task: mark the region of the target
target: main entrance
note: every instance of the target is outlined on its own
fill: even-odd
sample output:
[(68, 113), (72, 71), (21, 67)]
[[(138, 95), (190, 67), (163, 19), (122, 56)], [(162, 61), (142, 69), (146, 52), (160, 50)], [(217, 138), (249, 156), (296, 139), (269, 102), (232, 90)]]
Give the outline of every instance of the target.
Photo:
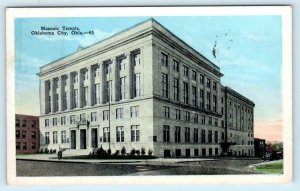
[(71, 149), (76, 149), (76, 130), (71, 130)]
[(91, 129), (91, 147), (93, 148), (97, 148), (98, 146), (98, 142), (97, 139), (98, 141), (97, 137), (98, 137), (97, 133), (97, 129), (93, 128), (95, 129)]
[(86, 130), (85, 129), (81, 129), (80, 132), (80, 149), (86, 149)]

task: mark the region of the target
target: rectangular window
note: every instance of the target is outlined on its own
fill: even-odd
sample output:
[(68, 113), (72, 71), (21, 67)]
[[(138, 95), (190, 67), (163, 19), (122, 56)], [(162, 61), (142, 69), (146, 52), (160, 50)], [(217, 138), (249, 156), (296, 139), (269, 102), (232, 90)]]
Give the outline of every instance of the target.
[(26, 137), (26, 131), (22, 131), (22, 138), (25, 139)]
[(49, 119), (45, 119), (45, 127), (48, 127), (49, 125)]
[(95, 67), (94, 69), (93, 67), (93, 76), (96, 77), (100, 76), (100, 71), (99, 67)]
[(109, 120), (109, 110), (104, 110), (103, 113), (103, 121)]
[(16, 127), (20, 127), (20, 120), (18, 119), (16, 119)]
[(53, 126), (57, 126), (57, 118), (53, 118), (52, 123), (53, 121)]
[(188, 104), (189, 102), (189, 90), (188, 83), (187, 82), (183, 82), (183, 88), (184, 86), (183, 93), (183, 99), (185, 104)]
[(18, 130), (16, 130), (16, 139), (19, 139), (20, 137), (20, 131)]
[(22, 150), (27, 150), (27, 143), (25, 142), (23, 142), (23, 146)]
[(190, 112), (189, 111), (185, 111), (185, 121), (189, 122), (190, 120)]
[(208, 130), (208, 142), (211, 143), (212, 143), (212, 130)]
[(80, 120), (81, 122), (85, 122), (86, 120), (86, 114), (84, 113), (82, 114), (80, 114)]
[(31, 133), (31, 139), (36, 139), (36, 133), (37, 132), (33, 131)]
[(206, 119), (205, 115), (202, 115), (201, 118), (201, 124), (206, 124)]
[(136, 117), (140, 116), (139, 115), (139, 106), (134, 106), (130, 107), (130, 114), (131, 118)]
[(211, 125), (212, 125), (212, 117), (208, 117), (208, 124)]
[(197, 90), (195, 86), (192, 86), (192, 105), (196, 107), (197, 105)]
[(140, 140), (140, 130), (139, 125), (132, 125), (131, 128), (131, 142), (139, 142)]
[(163, 128), (163, 142), (170, 142), (170, 129), (169, 125), (164, 125)]
[(97, 120), (97, 113), (96, 112), (92, 112), (91, 115), (91, 122), (96, 122)]
[(132, 57), (133, 57), (133, 62), (134, 66), (140, 65), (140, 53), (138, 52), (139, 53), (134, 53)]
[(215, 143), (216, 143), (220, 142), (218, 140), (218, 131), (215, 131), (214, 133), (214, 137)]
[(36, 142), (32, 142), (31, 144), (31, 148), (32, 150), (36, 150)]
[(207, 79), (207, 87), (210, 88), (211, 86), (211, 81), (208, 77)]
[(214, 80), (213, 82), (213, 90), (216, 90), (217, 88), (217, 84)]
[(116, 119), (120, 119), (124, 118), (124, 109), (122, 108), (117, 108), (116, 111)]
[(109, 61), (106, 61), (104, 64), (105, 70), (105, 74), (107, 74), (111, 73), (112, 65), (113, 64)]
[(175, 141), (176, 143), (180, 143), (181, 142), (180, 138), (181, 140), (180, 135), (180, 127), (179, 126), (175, 126)]
[(45, 144), (50, 144), (49, 133), (50, 132), (45, 132)]
[(62, 145), (63, 143), (67, 143), (66, 132), (67, 131), (61, 131), (61, 141)]
[(202, 89), (200, 89), (200, 108), (203, 109), (204, 109), (204, 90)]
[(179, 72), (179, 61), (175, 60), (173, 60), (173, 70), (177, 72)]
[(71, 115), (70, 118), (70, 124), (75, 124), (76, 120), (75, 122), (75, 115)]
[(173, 91), (174, 89), (173, 95), (173, 99), (177, 101), (179, 100), (179, 80), (177, 78), (173, 78)]
[(204, 82), (204, 75), (200, 74), (200, 84), (202, 84), (203, 86)]
[(73, 79), (73, 83), (78, 83), (78, 73), (74, 73), (72, 79)]
[(195, 128), (194, 131), (194, 138), (193, 136), (194, 143), (198, 143), (198, 135), (199, 137), (198, 133), (198, 129)]
[(100, 83), (96, 83), (98, 84), (94, 84), (94, 100), (95, 98), (94, 103), (96, 104), (100, 104), (101, 103), (100, 100), (101, 92), (101, 88)]
[(63, 92), (63, 110), (65, 110), (69, 107), (67, 106), (68, 100), (68, 95), (67, 97), (68, 92), (64, 91), (66, 92)]
[(116, 142), (124, 142), (124, 127), (123, 126), (120, 126), (116, 127)]
[(190, 128), (189, 127), (185, 127), (185, 142), (188, 143), (190, 142)]
[(86, 87), (88, 86), (84, 87), (83, 97), (84, 97), (83, 107), (88, 105), (89, 104), (89, 100), (88, 102), (89, 98), (88, 87)]
[(57, 144), (57, 131), (53, 131), (53, 144)]
[(24, 118), (22, 121), (22, 127), (26, 127), (26, 120)]
[(218, 124), (218, 119), (216, 117), (214, 120), (214, 126), (216, 126), (217, 128)]
[(125, 70), (126, 66), (126, 63), (124, 58), (120, 59), (117, 60), (117, 64), (119, 68), (119, 70)]
[(217, 112), (217, 99), (216, 95), (213, 95), (213, 111), (216, 112)]
[(124, 100), (126, 95), (126, 77), (122, 77), (121, 79), (120, 77), (120, 100)]
[(164, 106), (163, 105), (164, 111), (164, 117), (166, 118), (170, 118), (170, 107)]
[(164, 66), (168, 67), (168, 56), (166, 54), (162, 53), (161, 54), (161, 65)]
[(194, 113), (194, 123), (198, 124), (199, 120), (198, 114), (196, 113)]
[(168, 75), (164, 73), (162, 73), (161, 80), (161, 96), (165, 98), (168, 98), (168, 92), (169, 94), (168, 89), (168, 85), (169, 87), (168, 82)]
[(195, 82), (197, 79), (197, 72), (194, 70), (192, 70), (192, 78)]
[(88, 71), (84, 71), (83, 74), (83, 78), (84, 82), (86, 80), (88, 80), (89, 74), (88, 76)]
[(104, 127), (103, 130), (103, 142), (110, 142), (110, 131), (109, 127)]
[(183, 70), (184, 76), (187, 76), (187, 78), (189, 74), (188, 71), (188, 67), (185, 65), (183, 65)]
[(133, 95), (134, 93), (133, 97), (135, 97), (133, 98), (140, 97), (141, 92), (140, 87), (140, 73), (136, 73), (135, 75), (134, 73), (133, 82), (133, 86), (134, 84), (133, 90), (134, 88)]
[(74, 89), (73, 92), (73, 105), (74, 103), (73, 108), (77, 108), (78, 106), (78, 89)]
[(175, 109), (175, 119), (177, 120), (181, 120), (181, 113), (180, 109)]
[(66, 123), (66, 117), (64, 116), (62, 117), (61, 118), (61, 125), (65, 125)]
[(106, 98), (108, 102), (111, 102), (112, 100), (112, 80), (110, 80), (106, 82), (106, 93), (107, 97)]
[(206, 143), (206, 131), (205, 130), (201, 130), (201, 143)]
[(209, 110), (210, 112), (211, 108), (211, 96), (210, 92), (207, 92), (207, 103), (206, 107), (207, 105), (207, 110)]

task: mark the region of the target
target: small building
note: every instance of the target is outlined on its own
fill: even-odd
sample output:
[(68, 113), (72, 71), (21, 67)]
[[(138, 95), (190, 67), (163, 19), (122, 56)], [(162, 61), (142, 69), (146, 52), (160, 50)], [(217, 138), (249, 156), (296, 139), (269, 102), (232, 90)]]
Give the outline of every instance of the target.
[(16, 139), (16, 153), (19, 154), (29, 154), (37, 152), (38, 149), (39, 151), (39, 118), (38, 116), (34, 116), (17, 114), (15, 115)]
[(260, 157), (261, 157), (265, 154), (266, 150), (266, 143), (265, 139), (255, 138), (254, 137), (254, 142), (255, 156)]

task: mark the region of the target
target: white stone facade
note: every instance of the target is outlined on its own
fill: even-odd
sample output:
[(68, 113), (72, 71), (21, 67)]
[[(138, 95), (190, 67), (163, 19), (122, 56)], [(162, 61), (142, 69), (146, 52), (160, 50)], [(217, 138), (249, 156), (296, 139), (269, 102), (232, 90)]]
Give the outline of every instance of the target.
[[(40, 79), (40, 111), (41, 148), (57, 149), (60, 147), (91, 150), (96, 147), (111, 148), (113, 153), (124, 146), (128, 152), (132, 149), (138, 149), (145, 148), (146, 152), (152, 150), (154, 155), (160, 157), (195, 157), (221, 154), (220, 142), (224, 142), (228, 134), (232, 135), (232, 141), (240, 141), (231, 148), (238, 154), (254, 155), (254, 146), (250, 142), (254, 139), (247, 134), (253, 135), (253, 111), (254, 103), (250, 101), (245, 102), (243, 96), (229, 93), (227, 97), (240, 105), (246, 105), (251, 111), (252, 118), (248, 123), (251, 128), (241, 129), (237, 126), (229, 127), (229, 118), (225, 119), (225, 108), (223, 100), (226, 92), (221, 84), (222, 73), (220, 69), (154, 20), (150, 19), (94, 45), (80, 50), (68, 56), (41, 67), (39, 75)], [(234, 120), (242, 120), (239, 116)], [(198, 121), (194, 118), (198, 115)], [(243, 118), (243, 125), (246, 123)], [(225, 128), (227, 122), (228, 128)]]

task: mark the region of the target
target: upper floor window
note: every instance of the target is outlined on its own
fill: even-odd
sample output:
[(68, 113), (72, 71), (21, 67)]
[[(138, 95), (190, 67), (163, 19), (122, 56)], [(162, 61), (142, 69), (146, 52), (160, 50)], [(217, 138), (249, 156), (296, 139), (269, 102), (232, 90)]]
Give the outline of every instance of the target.
[(175, 119), (180, 120), (181, 118), (181, 113), (180, 109), (175, 109)]
[(163, 105), (164, 111), (164, 117), (166, 118), (170, 118), (170, 107), (164, 106)]
[(179, 72), (179, 61), (175, 60), (173, 60), (173, 70), (177, 72)]
[(164, 73), (162, 73), (161, 80), (161, 93), (162, 97), (168, 98), (168, 75)]
[(74, 124), (75, 122), (75, 115), (71, 115), (70, 118), (70, 124)]
[(16, 127), (20, 127), (20, 119), (16, 119)]
[(107, 74), (111, 73), (112, 67), (112, 63), (110, 61), (106, 61), (104, 64), (105, 74)]
[(210, 88), (211, 86), (211, 81), (208, 77), (207, 79), (207, 87)]
[(173, 99), (177, 101), (179, 100), (179, 80), (177, 78), (173, 78), (173, 91), (174, 89), (173, 94)]
[(117, 108), (116, 111), (116, 119), (119, 119), (124, 118), (124, 109), (122, 108)]
[(194, 70), (192, 70), (192, 79), (196, 81), (197, 79), (197, 72)]
[(183, 65), (183, 70), (184, 76), (188, 76), (189, 75), (188, 68), (186, 65)]
[(53, 126), (57, 126), (57, 118), (53, 118), (52, 123), (53, 121)]
[(185, 111), (185, 121), (189, 121), (188, 122), (190, 121), (190, 112), (189, 111)]
[(200, 74), (200, 84), (202, 84), (203, 86), (204, 82), (204, 75)]
[(120, 87), (119, 85), (120, 89), (120, 95), (119, 93), (120, 97), (120, 100), (124, 100), (126, 95), (126, 77), (121, 77), (120, 80)]
[(22, 127), (26, 127), (26, 120), (24, 118), (22, 121)]
[(86, 115), (87, 114), (83, 113), (81, 114), (80, 115), (80, 121), (82, 122), (86, 121)]
[(92, 112), (91, 115), (91, 122), (93, 122), (97, 121), (97, 113), (96, 112)]
[(64, 116), (62, 117), (61, 118), (61, 125), (65, 125), (66, 123), (66, 117)]
[(170, 142), (170, 129), (169, 125), (164, 125), (163, 128), (163, 142)]
[(217, 84), (214, 80), (213, 82), (213, 90), (216, 90), (217, 88)]
[(185, 104), (188, 104), (189, 102), (189, 90), (188, 83), (187, 82), (183, 82), (183, 88), (184, 86), (183, 93), (183, 99)]
[(168, 55), (167, 54), (161, 53), (161, 65), (168, 67)]
[(140, 85), (140, 73), (135, 73), (133, 79), (133, 95), (134, 99), (136, 97), (140, 97), (141, 92)]
[(140, 65), (140, 53), (138, 52), (139, 53), (134, 53), (133, 56), (133, 65), (135, 66)]
[(103, 121), (105, 121), (109, 119), (109, 110), (104, 110), (103, 113)]
[(139, 115), (139, 106), (133, 106), (131, 107), (130, 108), (130, 116), (133, 117), (138, 117)]
[(125, 70), (126, 67), (125, 58), (121, 58), (117, 60), (118, 66), (120, 71), (121, 70)]
[(45, 119), (45, 127), (48, 127), (49, 125), (49, 119)]
[(88, 80), (89, 76), (89, 73), (86, 69), (83, 73), (83, 80)]

